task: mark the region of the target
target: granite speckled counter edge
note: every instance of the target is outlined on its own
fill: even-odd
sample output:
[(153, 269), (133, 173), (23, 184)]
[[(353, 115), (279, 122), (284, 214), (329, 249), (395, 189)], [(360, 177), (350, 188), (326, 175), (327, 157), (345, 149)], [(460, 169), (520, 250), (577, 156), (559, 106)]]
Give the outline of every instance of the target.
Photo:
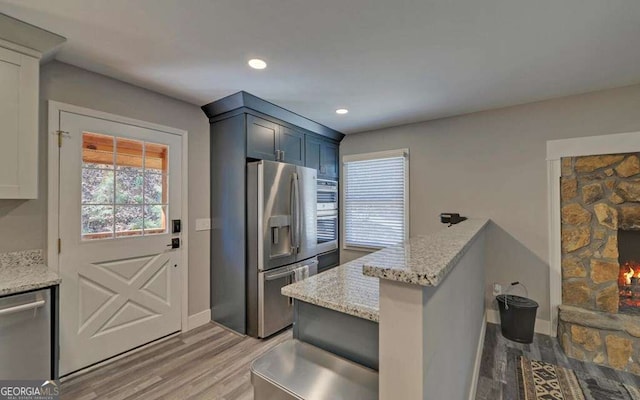
[(402, 244), (384, 249), (374, 253), (378, 256), (371, 260), (367, 260), (363, 265), (363, 274), (367, 276), (423, 286), (438, 286), (452, 269), (460, 260), (469, 248), (477, 236), (488, 224), (489, 219), (477, 219), (467, 220), (430, 235), (418, 236)]
[(32, 290), (41, 289), (57, 285), (61, 283), (60, 277), (45, 265), (41, 250), (27, 250), (7, 253), (0, 253), (0, 296), (15, 294)]
[(379, 279), (362, 275), (362, 267), (364, 262), (374, 254), (371, 254), (346, 263), (296, 283), (283, 287), (280, 292), (286, 296), (314, 305), (375, 322), (379, 322)]

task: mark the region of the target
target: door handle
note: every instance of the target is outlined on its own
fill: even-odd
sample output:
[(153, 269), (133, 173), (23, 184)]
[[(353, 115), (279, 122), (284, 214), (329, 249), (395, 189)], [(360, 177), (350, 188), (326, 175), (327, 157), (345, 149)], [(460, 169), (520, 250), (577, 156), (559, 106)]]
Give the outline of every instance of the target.
[(290, 234), (291, 248), (293, 254), (297, 254), (298, 242), (298, 208), (299, 204), (297, 196), (297, 174), (293, 173), (291, 176), (290, 208), (291, 218), (291, 225), (289, 230)]
[(265, 281), (271, 281), (290, 276), (294, 274), (294, 270), (289, 270), (291, 271), (286, 271), (284, 272), (271, 275), (265, 275)]
[[(288, 302), (289, 306), (293, 306), (293, 299), (292, 297), (288, 297)], [(288, 284), (290, 284), (294, 283), (293, 280), (294, 279), (290, 276), (288, 280)]]
[(283, 161), (284, 161), (285, 157), (285, 151), (282, 151), (281, 149), (280, 154), (280, 158), (281, 156), (280, 160)]
[(294, 172), (293, 177), (293, 189), (294, 197), (295, 211), (294, 215), (295, 217), (293, 226), (293, 230), (295, 233), (295, 237), (293, 245), (296, 249), (296, 253), (300, 252), (299, 251), (300, 243), (300, 220), (301, 218), (300, 213), (301, 209), (300, 204), (299, 189), (299, 185), (298, 174)]
[(171, 243), (166, 245), (166, 247), (170, 247), (172, 249), (176, 249), (180, 248), (180, 239), (178, 238), (172, 238), (171, 241)]

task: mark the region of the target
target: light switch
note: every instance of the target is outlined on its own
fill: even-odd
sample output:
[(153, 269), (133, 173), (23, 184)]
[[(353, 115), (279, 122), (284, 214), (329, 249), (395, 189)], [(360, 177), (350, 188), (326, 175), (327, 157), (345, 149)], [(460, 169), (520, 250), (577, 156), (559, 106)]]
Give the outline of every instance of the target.
[(196, 219), (195, 224), (195, 229), (196, 231), (200, 231), (211, 230), (211, 219), (207, 218), (203, 218), (201, 219)]

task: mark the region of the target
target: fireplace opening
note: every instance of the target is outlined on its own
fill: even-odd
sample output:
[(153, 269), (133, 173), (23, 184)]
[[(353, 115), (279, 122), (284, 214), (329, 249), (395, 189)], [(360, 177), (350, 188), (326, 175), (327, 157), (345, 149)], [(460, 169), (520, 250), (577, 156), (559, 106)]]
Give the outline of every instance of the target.
[(620, 229), (618, 232), (618, 241), (619, 261), (620, 269), (618, 281), (619, 289), (619, 312), (631, 314), (640, 315), (640, 230), (626, 230)]

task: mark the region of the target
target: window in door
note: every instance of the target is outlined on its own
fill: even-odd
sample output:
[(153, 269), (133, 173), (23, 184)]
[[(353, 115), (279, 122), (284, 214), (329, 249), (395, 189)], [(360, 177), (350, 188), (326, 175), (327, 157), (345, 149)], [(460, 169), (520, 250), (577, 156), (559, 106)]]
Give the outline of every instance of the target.
[(168, 146), (160, 144), (96, 133), (84, 132), (82, 148), (82, 186), (81, 235), (83, 240), (107, 239), (167, 233), (168, 205)]
[(409, 174), (408, 149), (345, 156), (343, 160), (344, 166), (344, 230), (345, 234), (344, 243), (344, 248), (352, 248), (377, 249), (390, 246), (402, 242), (408, 238), (408, 178)]

